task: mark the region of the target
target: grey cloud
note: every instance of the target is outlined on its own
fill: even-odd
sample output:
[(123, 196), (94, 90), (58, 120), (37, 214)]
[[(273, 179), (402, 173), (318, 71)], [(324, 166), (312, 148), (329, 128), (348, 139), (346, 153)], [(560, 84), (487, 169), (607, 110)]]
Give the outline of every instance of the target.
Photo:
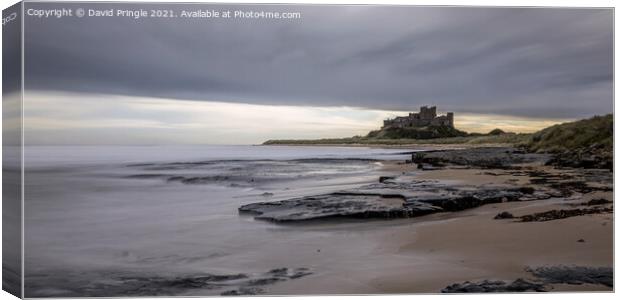
[[(356, 106), (376, 109), (409, 110), (424, 104), (436, 104), (441, 109), (476, 113), (497, 113), (536, 117), (580, 117), (611, 112), (613, 104), (612, 29), (613, 11), (608, 9), (411, 7), (362, 6), (228, 6), (175, 4), (176, 9), (240, 8), (251, 10), (302, 11), (303, 20), (244, 20), (133, 20), (118, 18), (53, 19), (45, 20), (26, 18), (26, 89), (55, 90), (282, 105)], [(54, 4), (30, 3), (30, 7), (50, 7)], [(107, 8), (106, 4), (92, 4), (88, 7)], [(137, 7), (133, 4), (121, 4), (126, 8)]]

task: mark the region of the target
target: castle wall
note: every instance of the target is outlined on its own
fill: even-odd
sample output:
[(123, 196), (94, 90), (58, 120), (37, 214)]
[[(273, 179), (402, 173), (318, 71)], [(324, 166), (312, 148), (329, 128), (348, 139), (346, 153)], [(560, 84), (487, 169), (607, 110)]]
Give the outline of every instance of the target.
[(449, 112), (445, 115), (437, 116), (437, 111), (436, 106), (431, 107), (423, 106), (420, 109), (419, 113), (411, 113), (407, 116), (401, 117), (397, 117), (393, 119), (384, 120), (384, 127), (395, 127), (399, 128), (414, 127), (420, 127), (432, 125), (437, 126), (447, 126), (454, 127), (454, 112)]

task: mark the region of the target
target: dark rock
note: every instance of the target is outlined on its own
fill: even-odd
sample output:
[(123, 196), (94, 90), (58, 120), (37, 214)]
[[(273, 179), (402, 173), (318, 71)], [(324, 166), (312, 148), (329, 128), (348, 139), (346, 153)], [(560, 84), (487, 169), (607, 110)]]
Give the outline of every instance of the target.
[(383, 183), (388, 180), (392, 180), (395, 179), (395, 176), (380, 176), (379, 178), (379, 182), (382, 183)]
[(587, 283), (588, 284), (600, 284), (609, 287), (613, 287), (613, 268), (609, 267), (596, 267), (574, 266), (544, 266), (546, 267), (530, 268), (526, 270), (547, 283), (581, 284)]
[(422, 152), (418, 152), (416, 153), (412, 153), (412, 157), (411, 162), (414, 163), (418, 164), (423, 162), (425, 154)]
[[(167, 296), (182, 295), (191, 290), (223, 290), (222, 295), (255, 295), (263, 292), (262, 286), (303, 277), (312, 274), (308, 268), (278, 268), (264, 273), (254, 274), (211, 274), (205, 273), (201, 274), (174, 276), (149, 276), (145, 274), (129, 274), (125, 273), (117, 274), (106, 271), (98, 276), (107, 280), (101, 281), (89, 279), (84, 279), (85, 273), (62, 272), (63, 276), (56, 281), (37, 282), (37, 280), (48, 278), (46, 276), (36, 276), (29, 280), (27, 297), (45, 297), (45, 292), (38, 293), (50, 288), (64, 292), (57, 296), (70, 297), (116, 297), (120, 295), (127, 296)], [(87, 275), (92, 276), (92, 272)]]
[(257, 285), (267, 285), (275, 283), (280, 281), (284, 281), (285, 279), (278, 277), (267, 277), (269, 278), (265, 278), (253, 279), (248, 282), (248, 285), (252, 286)]
[(279, 201), (254, 203), (241, 206), (238, 212), (257, 214), (256, 219), (280, 222), (302, 221), (326, 218), (401, 218), (414, 217), (442, 211), (457, 211), (472, 208), (491, 203), (498, 203), (510, 201), (546, 199), (551, 196), (541, 192), (535, 192), (530, 188), (525, 188), (517, 186), (496, 186), (448, 185), (435, 181), (428, 181), (384, 180), (383, 183), (370, 184), (352, 190), (320, 195), (303, 197)]
[(510, 282), (498, 280), (493, 281), (489, 280), (485, 280), (480, 282), (471, 282), (467, 281), (462, 283), (456, 283), (448, 286), (440, 291), (443, 293), (482, 293), (505, 292), (546, 292), (545, 288), (543, 284), (530, 281), (520, 278)]
[(599, 207), (593, 207), (595, 208), (578, 209), (556, 210), (552, 210), (544, 212), (525, 215), (519, 217), (521, 222), (541, 222), (554, 220), (567, 218), (577, 216), (592, 214), (609, 213), (613, 213), (613, 208)]
[(366, 194), (344, 193), (344, 192), (298, 198), (287, 200), (271, 202), (263, 202), (245, 205), (240, 207), (239, 210), (241, 212), (258, 214), (257, 219), (281, 222), (300, 221), (333, 217), (368, 218), (396, 218), (409, 217), (421, 214), (421, 210), (416, 210), (415, 207), (409, 207), (405, 206), (405, 199), (401, 196), (395, 196), (376, 194)]
[(550, 156), (545, 154), (529, 153), (525, 153), (509, 147), (482, 147), (456, 150), (431, 151), (414, 154), (412, 159), (414, 163), (421, 164), (428, 164), (438, 167), (443, 167), (448, 164), (453, 165), (476, 167), (488, 169), (509, 169), (514, 168), (514, 164), (538, 162), (546, 162)]
[(511, 219), (515, 217), (511, 214), (512, 213), (507, 212), (502, 212), (498, 214), (493, 218), (496, 219)]
[(517, 190), (520, 190), (518, 191), (524, 194), (533, 194), (535, 191), (536, 190), (532, 187), (521, 187)]
[(588, 206), (599, 205), (603, 205), (613, 203), (613, 202), (603, 198), (598, 198), (600, 199), (593, 199), (584, 204)]
[[(574, 169), (572, 170), (567, 170), (561, 173), (551, 173), (538, 170), (534, 171), (524, 171), (512, 172), (511, 174), (515, 176), (521, 175), (530, 177), (530, 183), (538, 185), (543, 185), (558, 191), (558, 197), (568, 197), (575, 193), (589, 193), (593, 191), (613, 191), (613, 173), (603, 170), (592, 170)], [(581, 178), (578, 180), (575, 178)]]
[(468, 281), (461, 283), (452, 284), (441, 290), (442, 293), (476, 293), (499, 292), (543, 292), (547, 291), (545, 284), (598, 284), (613, 288), (613, 268), (609, 267), (559, 266), (545, 266), (547, 267), (529, 268), (525, 269), (537, 278), (536, 280), (517, 279), (511, 282), (496, 280), (486, 280), (478, 282), (472, 282)]
[[(565, 197), (578, 193), (585, 193), (593, 191), (613, 191), (612, 175), (607, 171), (578, 169), (565, 172), (550, 172), (524, 167), (514, 166), (515, 163), (542, 162), (547, 156), (539, 154), (522, 154), (511, 148), (475, 148), (466, 150), (434, 151), (413, 154), (411, 158), (424, 168), (427, 164), (432, 168), (448, 164), (482, 168), (503, 168), (492, 172), (515, 176), (525, 176), (530, 178), (531, 185), (522, 186), (516, 183), (508, 183), (500, 185), (468, 185), (429, 180), (420, 180), (406, 174), (395, 176), (380, 176), (379, 182), (340, 192), (302, 197), (272, 202), (259, 202), (241, 206), (238, 212), (257, 214), (256, 218), (277, 222), (301, 221), (328, 218), (401, 218), (414, 217), (442, 211), (458, 211), (492, 203), (539, 200), (555, 197)], [(576, 212), (552, 212), (547, 215), (525, 216), (521, 221), (527, 221), (559, 218)]]
[(593, 144), (588, 147), (564, 151), (559, 153), (555, 153), (552, 158), (546, 164), (560, 167), (595, 169), (604, 169), (609, 171), (613, 171), (613, 151), (608, 147), (598, 144)]
[(584, 239), (581, 239), (577, 240), (577, 242), (583, 243), (586, 241)]
[(264, 290), (260, 288), (254, 287), (243, 287), (236, 290), (232, 290), (226, 291), (221, 293), (222, 296), (241, 296), (258, 295), (264, 293)]

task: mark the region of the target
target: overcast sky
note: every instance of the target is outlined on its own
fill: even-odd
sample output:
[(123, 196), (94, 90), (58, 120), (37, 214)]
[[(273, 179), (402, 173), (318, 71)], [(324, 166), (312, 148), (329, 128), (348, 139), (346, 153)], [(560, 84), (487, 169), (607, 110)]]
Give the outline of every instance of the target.
[[(232, 9), (301, 12), (303, 18), (296, 20), (231, 20), (177, 19), (75, 18), (47, 19), (26, 18), (26, 89), (40, 94), (61, 92), (73, 95), (98, 95), (112, 106), (116, 98), (104, 95), (140, 98), (158, 98), (164, 101), (184, 100), (251, 105), (338, 108), (346, 107), (361, 111), (382, 111), (375, 117), (380, 120), (387, 113), (415, 110), (421, 105), (436, 104), (441, 112), (454, 111), (458, 116), (493, 115), (545, 120), (573, 119), (612, 112), (612, 41), (612, 9), (406, 7), (348, 6), (217, 6), (176, 4), (175, 9)], [(50, 4), (29, 4), (35, 8), (54, 7)], [(91, 5), (85, 8), (112, 8), (108, 5)], [(133, 8), (131, 4), (117, 5), (113, 8)]]

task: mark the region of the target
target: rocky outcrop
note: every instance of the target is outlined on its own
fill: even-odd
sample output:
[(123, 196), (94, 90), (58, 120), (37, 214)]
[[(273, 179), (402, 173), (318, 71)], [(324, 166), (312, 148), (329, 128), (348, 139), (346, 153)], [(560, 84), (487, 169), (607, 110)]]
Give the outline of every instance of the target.
[(611, 171), (613, 170), (613, 152), (609, 149), (604, 148), (593, 145), (589, 147), (572, 150), (567, 150), (554, 154), (552, 158), (546, 164), (559, 167), (561, 167), (595, 169), (605, 169)]
[(568, 169), (557, 172), (545, 171), (541, 169), (524, 167), (517, 169), (499, 170), (492, 172), (484, 172), (485, 175), (496, 176), (500, 176), (504, 175), (516, 177), (526, 177), (532, 186), (543, 186), (548, 188), (547, 192), (555, 197), (567, 197), (577, 193), (586, 194), (595, 191), (613, 191), (613, 173), (606, 170), (580, 169)]
[(257, 214), (256, 219), (278, 222), (288, 222), (340, 217), (359, 218), (384, 218), (382, 219), (412, 217), (440, 211), (440, 208), (422, 204), (418, 205), (406, 205), (405, 199), (397, 195), (390, 195), (355, 193), (347, 193), (343, 192), (297, 198), (280, 201), (255, 203), (241, 206), (239, 212)]
[(303, 221), (330, 218), (379, 218), (383, 219), (415, 217), (432, 213), (447, 211), (457, 211), (472, 208), (491, 203), (550, 198), (548, 194), (526, 187), (498, 185), (494, 186), (449, 185), (436, 181), (408, 180), (404, 178), (386, 179), (379, 183), (363, 186), (356, 189), (334, 193), (296, 198), (270, 202), (261, 202), (244, 205), (239, 208), (239, 212), (257, 214), (256, 219), (281, 222)]
[(546, 283), (560, 283), (576, 285), (583, 284), (598, 284), (613, 288), (613, 268), (609, 267), (597, 267), (575, 266), (567, 266), (561, 265), (559, 266), (548, 266), (533, 268), (529, 268), (526, 270)]
[[(309, 196), (270, 202), (261, 202), (244, 205), (239, 208), (239, 212), (256, 214), (258, 219), (280, 222), (301, 221), (328, 218), (403, 218), (419, 216), (437, 212), (456, 211), (477, 207), (485, 204), (515, 201), (541, 200), (556, 197), (567, 197), (577, 193), (583, 194), (595, 191), (609, 191), (613, 189), (612, 173), (604, 170), (589, 170), (577, 169), (558, 172), (546, 171), (522, 164), (536, 162), (542, 165), (549, 156), (541, 154), (529, 154), (513, 148), (490, 148), (412, 153), (412, 160), (424, 169), (442, 167), (493, 168), (494, 172), (484, 172), (488, 175), (522, 177), (529, 179), (529, 184), (517, 184), (509, 183), (493, 185), (470, 185), (419, 179), (414, 176), (404, 174), (397, 176), (381, 176), (377, 183), (335, 193)], [(557, 211), (545, 215), (533, 216), (530, 220), (554, 219), (572, 215), (595, 213), (595, 211)], [(523, 221), (530, 221), (529, 216), (524, 216)]]
[(537, 213), (524, 215), (517, 218), (522, 222), (542, 222), (572, 217), (592, 214), (611, 213), (613, 212), (613, 208), (609, 207), (593, 207), (595, 208), (556, 210), (552, 210), (544, 212)]
[(525, 270), (533, 275), (534, 279), (526, 279), (520, 278), (513, 281), (493, 280), (485, 280), (477, 282), (473, 282), (467, 281), (450, 285), (441, 290), (442, 293), (478, 293), (501, 292), (546, 292), (553, 289), (549, 284), (569, 284), (573, 285), (588, 284), (595, 284), (613, 288), (613, 268), (609, 267), (567, 266), (563, 265), (557, 266), (548, 266), (532, 268), (529, 267)]
[(546, 292), (544, 285), (540, 283), (534, 282), (519, 278), (511, 282), (496, 280), (486, 280), (478, 282), (472, 282), (466, 281), (462, 283), (456, 283), (448, 286), (440, 291), (443, 293), (486, 293), (509, 292)]
[(593, 199), (583, 204), (589, 206), (601, 205), (612, 204), (613, 202), (603, 198), (599, 198), (597, 199)]
[(437, 151), (419, 152), (412, 155), (412, 162), (422, 167), (426, 166), (443, 167), (447, 165), (452, 165), (474, 167), (488, 169), (508, 169), (515, 168), (516, 164), (539, 162), (545, 163), (551, 157), (547, 154), (527, 153), (521, 150), (510, 147), (482, 147), (476, 148), (457, 150), (443, 150)]

